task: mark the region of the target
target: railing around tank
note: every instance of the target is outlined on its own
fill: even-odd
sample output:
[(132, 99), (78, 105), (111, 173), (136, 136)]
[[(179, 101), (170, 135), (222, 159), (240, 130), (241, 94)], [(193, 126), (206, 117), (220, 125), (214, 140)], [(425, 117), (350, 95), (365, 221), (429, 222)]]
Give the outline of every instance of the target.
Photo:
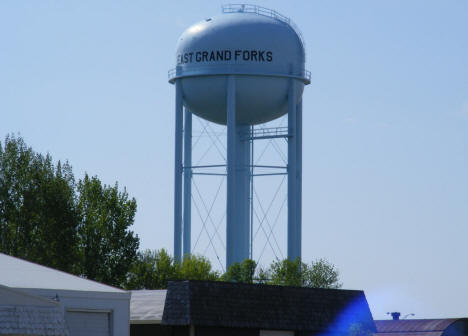
[(274, 10), (264, 7), (256, 5), (246, 4), (227, 4), (222, 6), (222, 13), (254, 13), (258, 15), (269, 17), (273, 18), (286, 23), (296, 32), (300, 39), (305, 51), (305, 42), (303, 36), (301, 32), (297, 26), (290, 18), (283, 15)]
[(256, 5), (246, 4), (227, 4), (222, 6), (223, 13), (233, 13), (237, 12), (254, 13), (265, 16), (276, 18), (289, 24), (290, 20), (289, 18), (271, 9)]
[(177, 74), (177, 68), (173, 68), (169, 70), (168, 73), (168, 79), (169, 81), (175, 78)]
[[(168, 80), (170, 81), (175, 79), (178, 75), (177, 71), (177, 67), (175, 68), (173, 68), (168, 71)], [(309, 84), (311, 81), (311, 72), (307, 70), (304, 70), (303, 74), (300, 75), (305, 79), (306, 79), (306, 84)], [(200, 70), (206, 69), (206, 67), (199, 67)], [(193, 70), (193, 68), (190, 69)]]

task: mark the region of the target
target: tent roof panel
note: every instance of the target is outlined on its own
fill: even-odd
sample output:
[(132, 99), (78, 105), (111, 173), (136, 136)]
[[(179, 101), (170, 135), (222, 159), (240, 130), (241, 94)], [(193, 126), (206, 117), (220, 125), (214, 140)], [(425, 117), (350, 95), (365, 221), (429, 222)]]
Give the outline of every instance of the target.
[(130, 310), (130, 323), (135, 324), (142, 323), (143, 321), (147, 324), (152, 323), (161, 323), (163, 314), (167, 290), (135, 290), (131, 291)]

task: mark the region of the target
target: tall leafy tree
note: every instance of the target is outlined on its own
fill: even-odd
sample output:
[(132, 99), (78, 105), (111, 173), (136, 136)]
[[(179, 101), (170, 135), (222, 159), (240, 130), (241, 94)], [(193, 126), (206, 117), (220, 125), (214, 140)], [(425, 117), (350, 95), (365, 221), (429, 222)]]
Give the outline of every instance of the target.
[(82, 260), (82, 265), (81, 273), (88, 278), (116, 286), (125, 283), (128, 270), (136, 258), (140, 239), (128, 228), (133, 224), (137, 205), (134, 198), (130, 199), (126, 190), (120, 192), (117, 183), (113, 186), (103, 185), (97, 177), (90, 177), (86, 174), (83, 180), (78, 181), (78, 198), (77, 207), (81, 220), (78, 230), (80, 256)]
[(54, 163), (51, 156), (37, 153), (18, 136), (6, 136), (4, 143), (0, 142), (0, 251), (15, 256), (112, 285), (119, 285), (126, 280), (126, 275), (137, 254), (139, 239), (129, 228), (133, 223), (136, 210), (136, 199), (130, 199), (126, 191), (120, 192), (117, 184), (110, 186), (102, 185), (98, 178), (86, 176), (76, 185), (71, 166), (67, 163)]
[(36, 153), (29, 147), (25, 143), (21, 137), (7, 136), (4, 143), (0, 143), (0, 251), (5, 253), (69, 272), (77, 272), (76, 258), (78, 254), (76, 230), (79, 222), (79, 218), (75, 205), (74, 180), (70, 165), (66, 163), (62, 165), (59, 161), (55, 167), (49, 154), (45, 156)]

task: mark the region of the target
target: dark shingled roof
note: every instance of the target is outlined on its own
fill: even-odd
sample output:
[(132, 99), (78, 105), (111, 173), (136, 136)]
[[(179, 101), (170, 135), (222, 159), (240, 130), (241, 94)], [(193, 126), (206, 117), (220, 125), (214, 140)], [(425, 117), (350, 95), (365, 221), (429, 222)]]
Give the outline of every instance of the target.
[(250, 328), (305, 331), (321, 331), (348, 332), (351, 324), (358, 323), (370, 331), (375, 332), (375, 327), (369, 307), (363, 292), (354, 290), (319, 289), (309, 288), (218, 282), (196, 281), (178, 281), (169, 283), (165, 304), (162, 323), (166, 325), (192, 325), (200, 326)]
[(376, 320), (375, 322), (378, 333), (409, 332), (421, 332), (442, 331), (446, 329), (449, 325), (456, 321), (456, 319), (409, 319), (405, 320)]
[(457, 335), (466, 335), (468, 331), (468, 319), (446, 318), (448, 319), (419, 319), (397, 320), (376, 320), (375, 323), (377, 330), (377, 336), (439, 336), (452, 327), (457, 333)]

